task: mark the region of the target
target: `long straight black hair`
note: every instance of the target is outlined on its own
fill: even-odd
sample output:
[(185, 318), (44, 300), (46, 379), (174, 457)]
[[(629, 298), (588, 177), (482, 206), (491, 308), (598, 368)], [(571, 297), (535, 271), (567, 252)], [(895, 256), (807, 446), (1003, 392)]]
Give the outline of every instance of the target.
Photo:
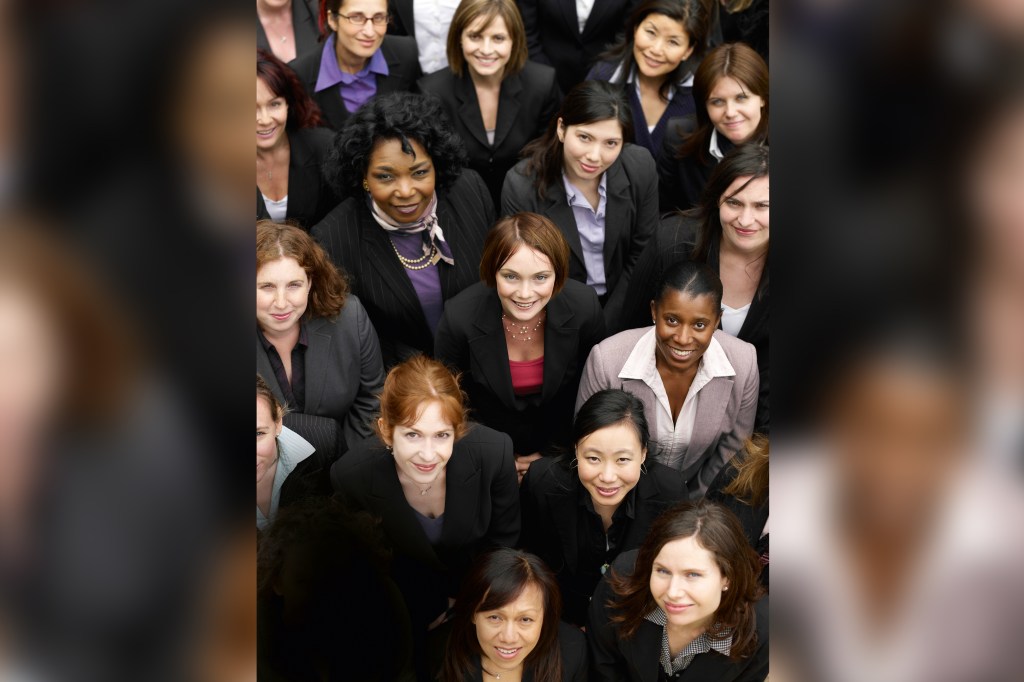
[(545, 197), (548, 186), (558, 183), (563, 168), (564, 156), (564, 146), (557, 136), (558, 121), (562, 121), (563, 126), (586, 125), (609, 119), (616, 119), (621, 126), (624, 143), (632, 141), (633, 128), (632, 111), (620, 87), (607, 82), (590, 80), (575, 85), (567, 94), (558, 113), (550, 122), (544, 134), (530, 143), (523, 149), (522, 156), (529, 159), (526, 169), (527, 175), (534, 177), (534, 187), (541, 199)]

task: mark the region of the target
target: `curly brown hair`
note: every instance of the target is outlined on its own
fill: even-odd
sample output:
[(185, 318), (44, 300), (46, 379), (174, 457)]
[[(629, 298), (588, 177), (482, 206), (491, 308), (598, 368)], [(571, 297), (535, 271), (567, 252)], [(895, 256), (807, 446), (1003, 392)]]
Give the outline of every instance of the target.
[(304, 317), (317, 317), (334, 318), (340, 313), (345, 304), (349, 289), (346, 276), (332, 261), (320, 245), (307, 233), (300, 228), (267, 220), (261, 220), (256, 222), (256, 273), (267, 263), (285, 257), (294, 258), (307, 274), (311, 285), (308, 306)]

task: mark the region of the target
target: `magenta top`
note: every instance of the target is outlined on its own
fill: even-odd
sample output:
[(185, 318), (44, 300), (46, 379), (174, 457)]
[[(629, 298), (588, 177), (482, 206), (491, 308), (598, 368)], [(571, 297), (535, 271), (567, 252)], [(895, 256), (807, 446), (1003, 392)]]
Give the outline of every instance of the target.
[(515, 395), (524, 396), (540, 392), (543, 384), (543, 371), (544, 357), (542, 356), (534, 360), (526, 361), (509, 361), (512, 384)]

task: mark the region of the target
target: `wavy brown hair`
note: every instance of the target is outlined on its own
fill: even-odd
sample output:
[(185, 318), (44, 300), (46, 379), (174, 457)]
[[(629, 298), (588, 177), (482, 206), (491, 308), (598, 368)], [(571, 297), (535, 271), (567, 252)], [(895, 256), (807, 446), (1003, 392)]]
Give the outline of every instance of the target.
[(614, 595), (607, 605), (614, 613), (609, 620), (618, 625), (618, 636), (629, 640), (635, 635), (645, 616), (658, 606), (649, 590), (653, 563), (665, 545), (672, 541), (695, 537), (699, 545), (713, 554), (722, 576), (729, 581), (729, 590), (722, 593), (721, 603), (715, 613), (715, 622), (706, 634), (713, 639), (732, 637), (730, 659), (746, 658), (754, 649), (757, 641), (754, 605), (763, 595), (763, 589), (758, 580), (761, 564), (758, 555), (750, 546), (739, 521), (732, 512), (720, 504), (703, 500), (694, 503), (683, 502), (668, 510), (655, 520), (638, 552), (633, 573), (627, 576), (619, 575), (613, 568), (608, 578)]
[(307, 319), (313, 317), (335, 318), (340, 313), (345, 304), (349, 289), (347, 279), (341, 270), (335, 266), (321, 246), (307, 233), (300, 228), (267, 220), (261, 220), (256, 222), (256, 275), (266, 263), (285, 257), (293, 258), (304, 270), (311, 283), (308, 306), (303, 316)]
[(732, 496), (741, 502), (752, 507), (759, 507), (768, 500), (769, 490), (769, 441), (767, 437), (761, 434), (755, 434), (744, 443), (743, 455), (732, 458), (730, 465), (736, 470), (735, 477), (729, 485), (723, 490), (724, 494)]
[(460, 682), (474, 677), (481, 652), (473, 620), (477, 613), (498, 609), (516, 600), (528, 585), (535, 585), (543, 596), (544, 610), (540, 636), (537, 645), (524, 662), (524, 674), (530, 670), (535, 682), (560, 682), (562, 678), (562, 663), (558, 637), (561, 602), (560, 592), (555, 576), (539, 557), (524, 551), (506, 548), (500, 548), (481, 556), (474, 564), (462, 586), (454, 607), (453, 625), (442, 670), (439, 679), (443, 682)]

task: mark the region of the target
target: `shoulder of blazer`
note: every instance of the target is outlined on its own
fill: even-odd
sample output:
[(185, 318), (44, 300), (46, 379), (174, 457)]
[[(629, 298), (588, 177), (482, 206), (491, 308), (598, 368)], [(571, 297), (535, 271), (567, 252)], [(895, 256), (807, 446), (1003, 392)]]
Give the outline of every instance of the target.
[[(464, 455), (469, 455), (473, 460), (472, 466), (483, 470), (492, 476), (498, 473), (498, 468), (503, 458), (496, 456), (495, 451), (507, 451), (511, 459), (512, 447), (510, 436), (478, 423), (471, 423), (464, 437), (454, 446), (463, 451)], [(462, 457), (463, 465), (468, 465), (467, 457)]]
[(311, 50), (299, 56), (288, 65), (298, 76), (303, 83), (307, 88), (308, 93), (311, 97), (318, 77), (320, 64), (322, 59), (322, 44), (318, 42), (317, 46), (319, 49)]
[(497, 298), (496, 290), (486, 285), (482, 282), (475, 282), (445, 303), (445, 312), (451, 311), (451, 320), (456, 326), (461, 327), (467, 326), (473, 322), (481, 311), (487, 307), (489, 303)]
[(730, 362), (739, 376), (741, 372), (757, 372), (756, 348), (748, 342), (737, 338), (721, 330), (716, 330), (713, 335), (723, 347)]
[(581, 325), (591, 318), (586, 315), (592, 311), (601, 317), (600, 302), (592, 287), (573, 279), (567, 278), (561, 291), (551, 299), (548, 306), (553, 314), (552, 317), (565, 318), (574, 318)]
[(489, 199), (490, 194), (481, 176), (474, 170), (465, 166), (452, 185), (441, 196), (442, 202), (447, 198), (453, 201), (457, 199), (463, 201), (483, 207), (485, 197)]
[(556, 70), (551, 66), (527, 60), (525, 63), (522, 70), (512, 78), (518, 78), (523, 84), (526, 89), (537, 91), (548, 92), (553, 86), (556, 79)]
[(677, 470), (655, 461), (648, 461), (649, 478), (656, 489), (659, 497), (668, 500), (686, 500), (687, 494), (686, 482), (682, 479)]
[(336, 133), (330, 129), (319, 127), (312, 128), (301, 128), (287, 133), (291, 147), (291, 152), (297, 163), (303, 163), (311, 161), (321, 163), (332, 144)]
[(600, 342), (595, 348), (600, 348), (602, 353), (611, 357), (615, 358), (619, 368), (623, 365), (641, 337), (649, 331), (650, 327), (643, 327), (641, 328), (626, 330), (613, 335)]
[(449, 67), (445, 68), (423, 76), (417, 81), (419, 88), (422, 92), (441, 96), (453, 91), (458, 80)]
[[(533, 185), (535, 177), (526, 170), (530, 159), (520, 159), (506, 175), (505, 187), (515, 194), (519, 201), (532, 209), (538, 208), (541, 202)], [(552, 192), (548, 191), (546, 201), (552, 202)]]
[(657, 182), (656, 162), (648, 149), (639, 145), (629, 143), (624, 146), (619, 158), (622, 167), (630, 178), (635, 183)]
[(568, 493), (573, 490), (571, 478), (564, 469), (556, 457), (543, 457), (530, 465), (530, 490), (535, 497), (542, 500), (549, 494), (558, 493)]
[(336, 461), (331, 467), (331, 482), (340, 481), (348, 482), (351, 492), (364, 492), (368, 491), (367, 483), (374, 463), (386, 452), (385, 447), (377, 437), (370, 437), (358, 442), (351, 446), (347, 453)]
[(397, 62), (403, 62), (409, 59), (418, 59), (418, 53), (415, 39), (409, 36), (385, 35), (381, 45), (381, 49), (390, 66), (393, 59)]
[(604, 60), (595, 63), (588, 73), (587, 79), (591, 80), (610, 81), (620, 63), (612, 60)]

